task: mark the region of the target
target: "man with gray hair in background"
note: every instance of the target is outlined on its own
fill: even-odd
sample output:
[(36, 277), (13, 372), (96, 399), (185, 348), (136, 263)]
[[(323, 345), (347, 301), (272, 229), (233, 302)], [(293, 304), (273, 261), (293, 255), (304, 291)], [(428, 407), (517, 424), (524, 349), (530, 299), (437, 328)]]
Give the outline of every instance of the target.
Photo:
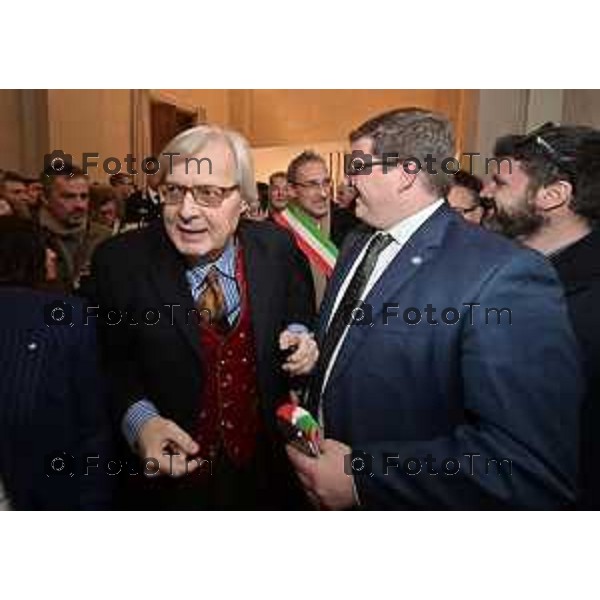
[(349, 236), (331, 279), (322, 306), (317, 336), (320, 353), (306, 404), (321, 419), (325, 437), (319, 458), (307, 457), (288, 445), (288, 453), (311, 501), (320, 508), (343, 509), (358, 506), (369, 509), (448, 509), (557, 508), (570, 505), (575, 498), (578, 416), (582, 380), (575, 339), (570, 327), (560, 283), (543, 257), (490, 232), (466, 224), (441, 198), (446, 181), (441, 166), (455, 154), (453, 130), (446, 117), (417, 108), (391, 111), (367, 121), (350, 135), (352, 154), (346, 164), (349, 178), (358, 191), (356, 214), (366, 226)]
[[(128, 317), (113, 327), (100, 317), (100, 332), (108, 372), (112, 379), (117, 421), (138, 459), (139, 471), (152, 465), (156, 473), (126, 478), (125, 506), (137, 509), (270, 509), (298, 507), (304, 500), (284, 451), (283, 440), (276, 434), (276, 407), (290, 399), (291, 377), (308, 373), (316, 361), (317, 349), (310, 333), (314, 311), (314, 293), (308, 265), (289, 233), (271, 223), (240, 219), (257, 197), (250, 147), (238, 133), (204, 124), (181, 133), (164, 148), (158, 185), (164, 216), (144, 229), (118, 236), (99, 249), (93, 261), (93, 281), (101, 315), (110, 309)], [(147, 324), (147, 311), (154, 311), (153, 324)]]

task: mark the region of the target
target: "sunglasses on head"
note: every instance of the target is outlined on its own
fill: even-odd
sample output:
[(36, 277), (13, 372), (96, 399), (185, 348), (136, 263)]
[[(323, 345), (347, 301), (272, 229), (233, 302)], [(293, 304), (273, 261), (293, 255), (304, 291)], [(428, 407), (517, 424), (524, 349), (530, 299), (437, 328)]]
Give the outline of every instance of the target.
[(547, 122), (524, 136), (523, 140), (519, 145), (520, 147), (533, 146), (537, 149), (551, 162), (557, 167), (571, 175), (574, 175), (576, 157), (565, 154), (556, 148), (548, 139), (548, 133), (560, 126), (552, 122)]

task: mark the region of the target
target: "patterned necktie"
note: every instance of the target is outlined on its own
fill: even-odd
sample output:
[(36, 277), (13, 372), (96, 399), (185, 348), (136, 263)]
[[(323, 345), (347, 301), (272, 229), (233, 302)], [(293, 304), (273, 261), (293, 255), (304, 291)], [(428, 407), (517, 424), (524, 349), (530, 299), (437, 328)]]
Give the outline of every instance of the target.
[(204, 289), (199, 296), (196, 302), (196, 307), (199, 312), (200, 319), (206, 324), (214, 326), (223, 331), (229, 330), (229, 324), (227, 318), (227, 308), (224, 293), (221, 285), (218, 271), (216, 267), (211, 266), (206, 276)]
[(347, 326), (351, 320), (353, 311), (359, 304), (361, 296), (374, 269), (380, 254), (393, 240), (392, 235), (379, 233), (372, 238), (363, 258), (355, 272), (332, 319), (322, 342), (316, 370), (311, 382), (308, 400), (309, 410), (313, 411), (318, 408), (319, 399), (326, 371), (333, 354)]

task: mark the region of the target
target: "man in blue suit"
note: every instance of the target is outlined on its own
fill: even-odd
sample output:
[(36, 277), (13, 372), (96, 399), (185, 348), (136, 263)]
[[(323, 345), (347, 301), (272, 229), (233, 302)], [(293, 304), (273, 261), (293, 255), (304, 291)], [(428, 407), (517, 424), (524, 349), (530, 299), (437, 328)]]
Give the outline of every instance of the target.
[(308, 407), (320, 415), (324, 429), (323, 453), (315, 460), (288, 446), (288, 453), (311, 500), (320, 508), (341, 509), (357, 506), (374, 509), (447, 509), (562, 508), (574, 500), (578, 437), (577, 422), (582, 389), (579, 357), (557, 276), (542, 256), (469, 224), (451, 211), (440, 196), (446, 171), (456, 166), (441, 160), (455, 155), (452, 127), (446, 118), (420, 109), (402, 109), (373, 118), (351, 134), (352, 151), (346, 168), (358, 192), (357, 215), (368, 227), (349, 238), (338, 261), (322, 306), (318, 339), (321, 354), (313, 378)]

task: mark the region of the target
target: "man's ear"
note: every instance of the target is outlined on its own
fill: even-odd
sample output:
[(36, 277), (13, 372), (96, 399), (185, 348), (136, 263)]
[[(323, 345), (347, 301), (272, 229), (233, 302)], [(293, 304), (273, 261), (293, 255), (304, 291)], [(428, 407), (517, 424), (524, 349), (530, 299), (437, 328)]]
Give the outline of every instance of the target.
[(396, 180), (398, 191), (402, 192), (410, 188), (415, 182), (422, 168), (416, 160), (405, 160), (395, 169), (388, 171), (388, 175), (393, 173), (398, 178)]
[(400, 163), (399, 167), (402, 172), (405, 176), (413, 177), (417, 176), (420, 171), (422, 170), (422, 166), (418, 160), (414, 159), (407, 159)]
[(567, 204), (571, 200), (573, 192), (572, 184), (562, 179), (540, 189), (536, 196), (536, 205), (540, 210), (545, 212), (553, 210)]

